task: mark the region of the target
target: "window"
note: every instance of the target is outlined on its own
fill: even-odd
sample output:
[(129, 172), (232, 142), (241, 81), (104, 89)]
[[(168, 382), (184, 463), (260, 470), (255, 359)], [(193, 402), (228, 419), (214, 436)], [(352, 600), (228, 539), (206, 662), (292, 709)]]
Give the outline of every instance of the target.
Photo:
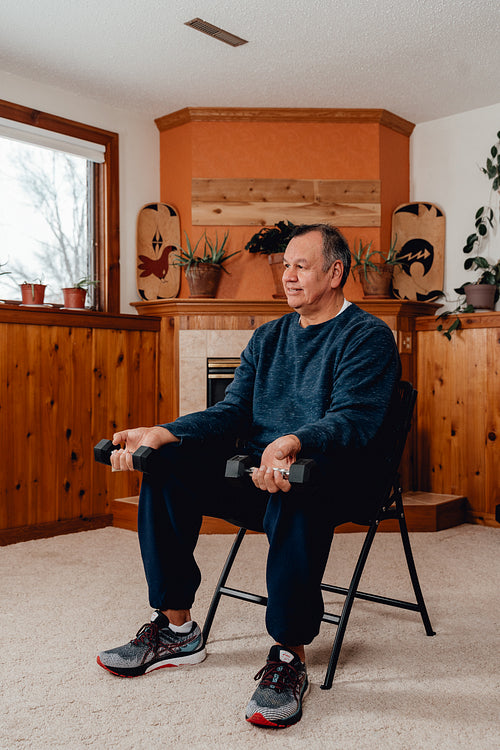
[(120, 312), (119, 288), (118, 135), (89, 126), (0, 101), (0, 263), (5, 264), (2, 269), (12, 274), (0, 276), (0, 299), (20, 299), (18, 283), (41, 280), (47, 285), (46, 302), (62, 302), (62, 286), (70, 286), (85, 277), (98, 280), (98, 286), (89, 290), (90, 306), (108, 312)]

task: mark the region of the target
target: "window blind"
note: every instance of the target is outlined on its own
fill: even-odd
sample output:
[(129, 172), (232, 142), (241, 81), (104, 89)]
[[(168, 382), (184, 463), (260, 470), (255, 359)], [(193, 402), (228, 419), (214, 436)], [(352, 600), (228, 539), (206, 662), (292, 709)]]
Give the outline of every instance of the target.
[(30, 143), (42, 147), (61, 151), (82, 157), (96, 163), (105, 163), (105, 146), (92, 142), (18, 122), (4, 118), (0, 118), (0, 136), (25, 143)]

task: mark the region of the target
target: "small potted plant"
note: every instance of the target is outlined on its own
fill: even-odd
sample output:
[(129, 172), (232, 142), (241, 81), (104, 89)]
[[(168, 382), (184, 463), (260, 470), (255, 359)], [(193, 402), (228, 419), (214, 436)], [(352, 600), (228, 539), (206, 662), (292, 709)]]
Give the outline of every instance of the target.
[(62, 289), (64, 300), (64, 307), (71, 309), (83, 309), (85, 306), (85, 302), (88, 288), (91, 286), (95, 286), (100, 282), (87, 277), (80, 279), (73, 287), (67, 287)]
[(251, 237), (245, 247), (250, 253), (258, 253), (268, 256), (268, 261), (271, 267), (276, 293), (272, 296), (275, 298), (285, 298), (282, 284), (283, 266), (283, 256), (291, 236), (297, 225), (287, 221), (279, 221), (275, 225), (264, 227)]
[(472, 270), (479, 269), (483, 272), (475, 282), (469, 282), (464, 284), (455, 290), (458, 294), (464, 294), (466, 299), (466, 303), (476, 310), (489, 309), (493, 310), (499, 297), (500, 281), (500, 260), (493, 265), (485, 258), (481, 256), (477, 256), (467, 260), (471, 262), (466, 266)]
[(386, 255), (381, 251), (372, 249), (372, 241), (364, 245), (361, 239), (351, 254), (353, 262), (351, 269), (353, 277), (358, 279), (362, 285), (364, 297), (381, 298), (392, 298), (392, 284), (394, 268), (401, 265), (395, 250), (397, 237), (395, 237)]
[(31, 282), (25, 281), (20, 285), (22, 298), (22, 304), (27, 305), (43, 305), (44, 301), (46, 285), (42, 281), (41, 279), (37, 279)]
[[(205, 231), (197, 241), (193, 247), (186, 232), (186, 248), (180, 248), (175, 254), (173, 264), (183, 267), (189, 287), (190, 297), (199, 297), (212, 298), (216, 296), (217, 290), (222, 272), (229, 273), (223, 265), (227, 260), (241, 251), (237, 251), (228, 254), (226, 248), (229, 232), (225, 233), (220, 242), (216, 233), (214, 240), (210, 239)], [(203, 243), (203, 255), (196, 254), (201, 243)]]

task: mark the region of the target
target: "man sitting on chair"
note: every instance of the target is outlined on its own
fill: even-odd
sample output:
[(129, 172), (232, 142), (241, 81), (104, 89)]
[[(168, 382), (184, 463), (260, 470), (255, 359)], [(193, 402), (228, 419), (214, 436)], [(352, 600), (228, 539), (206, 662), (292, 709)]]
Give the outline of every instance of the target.
[[(111, 463), (115, 470), (133, 470), (131, 454), (142, 445), (161, 450), (163, 471), (143, 477), (138, 514), (139, 540), (153, 614), (129, 644), (99, 653), (98, 663), (115, 675), (136, 676), (165, 666), (200, 663), (206, 656), (199, 626), (191, 620), (191, 608), (202, 576), (193, 556), (203, 515), (225, 518), (253, 530), (264, 530), (268, 538), (266, 628), (275, 643), (257, 679), (261, 680), (246, 709), (246, 719), (256, 725), (283, 727), (301, 719), (303, 699), (309, 689), (304, 649), (318, 634), (324, 609), (320, 586), (336, 525), (365, 517), (373, 511), (377, 438), (394, 388), (400, 377), (400, 361), (393, 335), (385, 323), (344, 299), (343, 288), (350, 270), (350, 252), (344, 237), (333, 226), (318, 224), (297, 227), (284, 254), (283, 284), (289, 306), (295, 311), (258, 327), (242, 354), (240, 364), (222, 402), (164, 425), (116, 432), (112, 443), (126, 445), (112, 454)], [(225, 461), (236, 452), (254, 455), (258, 462), (250, 480), (235, 487), (224, 478)], [(279, 469), (288, 469), (299, 455), (316, 459), (318, 469), (313, 484), (293, 487)]]

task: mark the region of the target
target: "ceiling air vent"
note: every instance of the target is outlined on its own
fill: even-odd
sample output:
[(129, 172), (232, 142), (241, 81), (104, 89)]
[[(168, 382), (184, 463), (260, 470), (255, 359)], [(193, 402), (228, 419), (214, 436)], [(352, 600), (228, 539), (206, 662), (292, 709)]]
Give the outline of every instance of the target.
[(195, 18), (190, 21), (184, 23), (186, 25), (223, 42), (235, 47), (248, 43), (248, 40), (243, 39), (203, 20), (199, 18)]

